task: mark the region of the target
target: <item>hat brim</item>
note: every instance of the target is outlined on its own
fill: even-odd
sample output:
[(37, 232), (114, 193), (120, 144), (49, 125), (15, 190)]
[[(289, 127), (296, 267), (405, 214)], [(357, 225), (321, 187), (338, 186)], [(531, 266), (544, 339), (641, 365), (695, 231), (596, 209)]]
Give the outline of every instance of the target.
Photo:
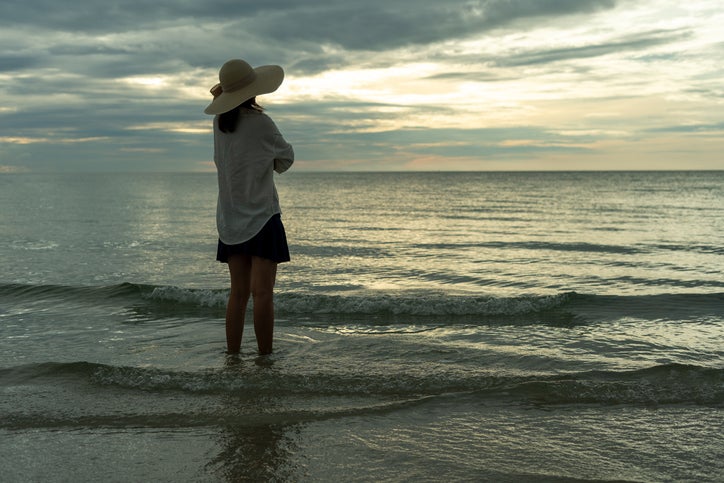
[(255, 68), (256, 78), (252, 83), (245, 87), (231, 92), (223, 92), (218, 96), (204, 109), (204, 114), (215, 115), (230, 111), (253, 97), (273, 92), (277, 90), (283, 81), (284, 77), (284, 71), (280, 66), (274, 65), (268, 65)]

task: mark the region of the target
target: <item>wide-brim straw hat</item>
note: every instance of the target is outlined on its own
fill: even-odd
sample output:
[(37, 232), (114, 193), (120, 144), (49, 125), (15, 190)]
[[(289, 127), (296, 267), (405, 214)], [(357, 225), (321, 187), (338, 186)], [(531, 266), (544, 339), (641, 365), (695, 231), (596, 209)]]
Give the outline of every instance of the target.
[(222, 91), (204, 110), (205, 114), (215, 115), (230, 111), (244, 102), (256, 96), (273, 92), (279, 88), (284, 78), (284, 71), (279, 65), (266, 65), (253, 68), (245, 61), (238, 59), (233, 59), (226, 62), (221, 68), (219, 74), (220, 87)]

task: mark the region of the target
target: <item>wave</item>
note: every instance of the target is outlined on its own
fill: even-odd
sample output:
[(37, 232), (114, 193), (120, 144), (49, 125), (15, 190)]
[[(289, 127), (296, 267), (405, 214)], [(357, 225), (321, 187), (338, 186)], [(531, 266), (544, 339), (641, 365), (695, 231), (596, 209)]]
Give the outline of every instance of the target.
[[(554, 309), (566, 303), (575, 293), (565, 293), (554, 295), (507, 297), (450, 295), (437, 293), (433, 294), (417, 293), (410, 294), (400, 293), (394, 295), (375, 293), (360, 295), (335, 295), (316, 293), (282, 292), (275, 295), (275, 311), (280, 314), (351, 315), (396, 315), (419, 316), (508, 316), (528, 314)], [(189, 289), (170, 286), (156, 287), (143, 295), (148, 300), (164, 303), (181, 303), (199, 307), (224, 308), (228, 297), (228, 290)]]
[(558, 376), (545, 380), (525, 381), (513, 388), (510, 393), (535, 404), (571, 404), (642, 405), (693, 404), (719, 406), (724, 405), (724, 370), (681, 364), (667, 364), (639, 370), (619, 372), (607, 371), (595, 371), (570, 375)]
[(412, 244), (414, 248), (433, 249), (437, 250), (442, 249), (480, 248), (511, 250), (510, 249), (537, 251), (570, 252), (595, 253), (627, 255), (635, 255), (651, 253), (657, 253), (662, 251), (673, 252), (686, 252), (719, 255), (724, 254), (724, 248), (720, 246), (700, 243), (684, 244), (663, 243), (653, 244), (642, 243), (631, 245), (617, 245), (596, 243), (576, 242), (515, 241), (500, 241), (481, 242), (471, 243), (424, 243)]
[(0, 381), (4, 386), (35, 384), (72, 387), (74, 383), (84, 385), (80, 390), (88, 392), (87, 386), (157, 393), (172, 392), (193, 396), (250, 394), (282, 399), (286, 397), (368, 397), (379, 396), (389, 399), (416, 399), (434, 397), (464, 397), (493, 404), (497, 401), (506, 404), (544, 405), (591, 404), (608, 405), (656, 405), (689, 404), (720, 407), (724, 405), (724, 370), (692, 365), (668, 364), (630, 371), (593, 371), (555, 375), (500, 375), (487, 373), (453, 374), (432, 371), (426, 375), (353, 373), (349, 374), (319, 371), (314, 374), (287, 374), (262, 368), (241, 371), (236, 368), (212, 369), (196, 372), (140, 367), (117, 366), (86, 362), (32, 364), (0, 370)]
[(490, 242), (484, 242), (463, 244), (447, 243), (424, 243), (412, 245), (415, 247), (429, 249), (453, 249), (469, 247), (480, 248), (488, 248), (510, 250), (510, 249), (544, 251), (581, 252), (589, 253), (624, 254), (638, 254), (644, 252), (645, 248), (633, 246), (612, 245), (591, 243), (541, 242), (492, 241)]
[[(549, 295), (525, 295), (508, 297), (420, 292), (358, 292), (342, 295), (295, 291), (281, 291), (275, 295), (275, 310), (282, 316), (307, 315), (442, 317), (534, 319), (551, 320), (557, 323), (584, 323), (588, 320), (606, 320), (622, 316), (639, 317), (645, 319), (669, 319), (684, 320), (688, 317), (721, 317), (724, 312), (724, 293), (696, 293), (637, 295), (607, 295), (583, 294), (572, 291)], [(216, 316), (225, 308), (229, 289), (204, 289), (124, 283), (118, 285), (94, 287), (73, 287), (53, 285), (0, 284), (0, 297), (7, 301), (71, 300), (75, 302), (96, 305), (117, 305), (139, 307), (160, 317), (187, 312), (206, 312), (210, 316)]]
[(83, 298), (91, 300), (102, 299), (110, 299), (134, 296), (154, 288), (149, 285), (127, 283), (105, 286), (75, 286), (55, 285), (51, 284), (45, 285), (21, 284), (12, 283), (8, 284), (0, 284), (0, 295), (9, 299), (17, 299), (30, 298), (34, 299), (51, 298)]

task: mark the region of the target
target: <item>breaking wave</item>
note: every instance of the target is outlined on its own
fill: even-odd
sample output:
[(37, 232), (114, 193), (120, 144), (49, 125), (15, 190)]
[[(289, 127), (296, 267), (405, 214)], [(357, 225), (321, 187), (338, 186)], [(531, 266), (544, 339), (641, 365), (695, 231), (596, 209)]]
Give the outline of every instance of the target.
[[(525, 295), (509, 297), (436, 293), (382, 293), (373, 291), (339, 295), (308, 292), (282, 291), (275, 295), (275, 310), (282, 315), (353, 315), (374, 316), (378, 315), (411, 316), (519, 317), (540, 314), (568, 314), (574, 316), (587, 313), (603, 319), (623, 315), (652, 319), (665, 319), (671, 317), (702, 316), (720, 317), (724, 310), (724, 293), (695, 293), (622, 296), (583, 294), (571, 291), (550, 295)], [(228, 298), (228, 290), (123, 283), (118, 285), (94, 287), (75, 287), (47, 285), (0, 284), (0, 296), (8, 300), (28, 299), (35, 302), (39, 300), (70, 301), (85, 304), (136, 306), (143, 305), (161, 317), (165, 311), (176, 313), (185, 310), (209, 310), (215, 314), (224, 309)]]

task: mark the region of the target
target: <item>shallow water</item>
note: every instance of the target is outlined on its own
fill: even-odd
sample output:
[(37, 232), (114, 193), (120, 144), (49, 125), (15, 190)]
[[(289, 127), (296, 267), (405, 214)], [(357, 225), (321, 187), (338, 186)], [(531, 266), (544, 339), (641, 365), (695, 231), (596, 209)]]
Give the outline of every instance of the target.
[(258, 358), (249, 327), (239, 357), (224, 355), (223, 320), (227, 286), (225, 267), (215, 262), (214, 175), (0, 175), (0, 392), (0, 464), (6, 481), (48, 480), (175, 481), (271, 480), (294, 481), (473, 481), (717, 481), (723, 473), (721, 432), (724, 395), (724, 173), (289, 173), (277, 178), (293, 261), (279, 268), (275, 354)]

